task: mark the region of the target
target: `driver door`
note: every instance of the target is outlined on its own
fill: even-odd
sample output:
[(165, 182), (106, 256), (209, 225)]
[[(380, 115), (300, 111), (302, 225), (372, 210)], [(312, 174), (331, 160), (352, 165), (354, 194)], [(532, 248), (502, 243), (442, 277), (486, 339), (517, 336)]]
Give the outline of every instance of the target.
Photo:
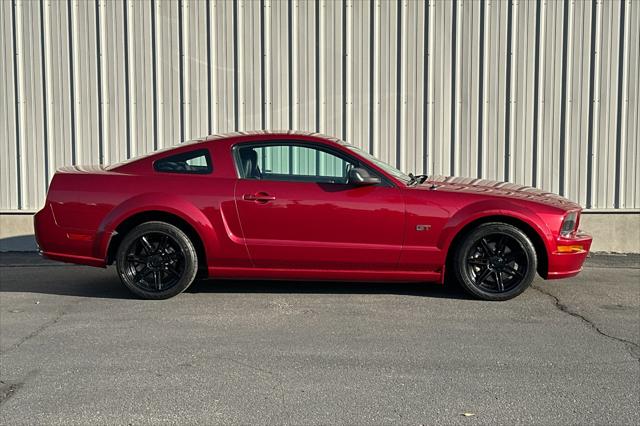
[(354, 270), (394, 270), (398, 262), (403, 240), (405, 206), (401, 191), (389, 184), (358, 186), (347, 183), (348, 168), (357, 165), (357, 160), (315, 144), (286, 141), (266, 144), (244, 144), (237, 147), (238, 153), (235, 157), (241, 174), (235, 189), (235, 200), (246, 244), (254, 266), (264, 268)]

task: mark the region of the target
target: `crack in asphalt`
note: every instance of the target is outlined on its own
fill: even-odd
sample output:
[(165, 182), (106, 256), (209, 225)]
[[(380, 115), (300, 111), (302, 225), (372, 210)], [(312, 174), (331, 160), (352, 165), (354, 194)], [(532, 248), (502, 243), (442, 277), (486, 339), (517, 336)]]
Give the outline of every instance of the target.
[(78, 299), (71, 303), (64, 309), (58, 312), (55, 318), (45, 323), (32, 332), (27, 335), (14, 344), (3, 351), (0, 351), (0, 355), (4, 355), (16, 349), (29, 340), (37, 336), (43, 332), (43, 331), (59, 322), (62, 318), (64, 316), (69, 312), (70, 308), (78, 304), (82, 299)]
[(586, 317), (570, 309), (568, 306), (561, 302), (559, 298), (553, 294), (534, 285), (530, 286), (541, 293), (553, 299), (556, 308), (560, 311), (574, 317), (579, 319), (588, 325), (595, 331), (602, 336), (619, 343), (623, 343), (627, 348), (632, 356), (633, 357), (640, 362), (640, 346), (634, 342), (623, 338), (608, 334), (601, 329), (592, 321)]
[(5, 382), (0, 380), (0, 404), (6, 402), (22, 385), (22, 383), (11, 383)]

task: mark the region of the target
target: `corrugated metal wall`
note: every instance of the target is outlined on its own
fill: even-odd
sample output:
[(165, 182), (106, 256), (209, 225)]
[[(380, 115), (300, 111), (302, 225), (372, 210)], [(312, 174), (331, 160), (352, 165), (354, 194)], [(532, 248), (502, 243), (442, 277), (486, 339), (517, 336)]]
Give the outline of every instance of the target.
[(131, 0), (54, 1), (0, 1), (0, 76), (0, 163), (1, 169), (0, 210), (34, 210), (42, 204), (48, 181), (58, 166), (81, 163), (110, 163), (205, 134), (248, 129), (293, 129), (318, 131), (346, 139), (407, 171), (491, 178), (536, 186), (565, 195), (590, 208), (640, 209), (639, 137), (640, 57), (640, 1), (434, 1), (330, 1), (276, 0), (190, 1)]

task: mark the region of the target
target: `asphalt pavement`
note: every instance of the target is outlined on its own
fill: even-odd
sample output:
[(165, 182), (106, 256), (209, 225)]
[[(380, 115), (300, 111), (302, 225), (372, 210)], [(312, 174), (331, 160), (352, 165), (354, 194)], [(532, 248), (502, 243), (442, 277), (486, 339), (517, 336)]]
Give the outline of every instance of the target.
[(596, 256), (578, 277), (559, 281), (535, 280), (533, 287), (514, 300), (494, 303), (473, 300), (459, 290), (431, 284), (404, 284), (226, 281), (199, 281), (184, 294), (166, 301), (136, 300), (120, 283), (113, 268), (106, 270), (48, 262), (29, 254), (0, 254), (0, 424), (393, 424), (640, 424), (640, 261), (638, 256)]

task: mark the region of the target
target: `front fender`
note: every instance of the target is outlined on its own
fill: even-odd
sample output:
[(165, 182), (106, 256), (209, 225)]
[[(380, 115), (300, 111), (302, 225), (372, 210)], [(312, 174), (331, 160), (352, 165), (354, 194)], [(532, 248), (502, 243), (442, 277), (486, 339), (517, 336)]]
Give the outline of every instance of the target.
[(486, 200), (480, 201), (470, 204), (459, 210), (451, 217), (444, 227), (439, 238), (438, 245), (444, 253), (448, 253), (449, 248), (455, 237), (464, 227), (477, 220), (488, 217), (495, 216), (501, 216), (513, 218), (525, 223), (531, 227), (541, 238), (545, 246), (548, 256), (553, 249), (550, 242), (553, 238), (551, 231), (543, 219), (535, 212), (531, 209), (519, 203), (506, 199), (502, 199), (498, 201), (492, 200)]
[(119, 225), (129, 218), (137, 214), (152, 211), (167, 213), (178, 217), (187, 223), (199, 234), (204, 246), (206, 259), (210, 258), (209, 254), (217, 252), (219, 248), (219, 241), (213, 226), (200, 209), (184, 198), (174, 194), (158, 193), (146, 193), (129, 198), (111, 210), (101, 222), (97, 231), (94, 246), (94, 257), (107, 260), (108, 248), (115, 231)]

